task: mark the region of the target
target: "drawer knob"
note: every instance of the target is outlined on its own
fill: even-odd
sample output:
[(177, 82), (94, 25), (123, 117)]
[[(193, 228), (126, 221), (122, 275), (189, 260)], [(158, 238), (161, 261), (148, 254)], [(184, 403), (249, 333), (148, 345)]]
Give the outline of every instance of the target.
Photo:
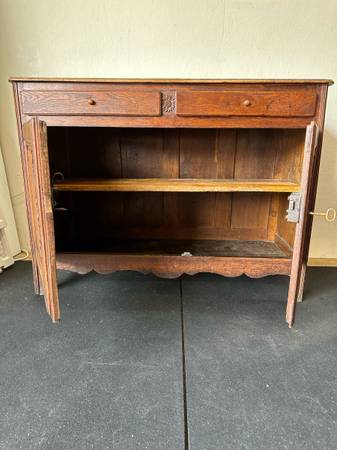
[(88, 100), (88, 104), (91, 105), (95, 105), (96, 103), (94, 99), (90, 98)]
[(251, 101), (247, 99), (243, 101), (243, 105), (247, 107), (251, 105)]

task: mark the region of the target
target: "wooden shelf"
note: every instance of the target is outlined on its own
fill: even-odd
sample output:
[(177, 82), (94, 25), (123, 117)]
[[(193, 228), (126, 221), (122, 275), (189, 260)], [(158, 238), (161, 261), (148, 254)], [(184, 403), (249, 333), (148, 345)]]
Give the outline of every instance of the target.
[(71, 179), (55, 182), (52, 188), (58, 191), (101, 191), (124, 192), (135, 192), (139, 191), (148, 192), (298, 192), (300, 189), (300, 185), (291, 181), (264, 179), (208, 179), (146, 178), (141, 178), (133, 179), (129, 178), (121, 179), (91, 179)]

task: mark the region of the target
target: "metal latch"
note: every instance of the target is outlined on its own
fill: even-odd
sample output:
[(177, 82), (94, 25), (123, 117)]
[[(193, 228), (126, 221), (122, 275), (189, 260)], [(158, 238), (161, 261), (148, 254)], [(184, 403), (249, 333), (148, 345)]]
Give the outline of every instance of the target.
[(289, 202), (289, 208), (287, 209), (287, 213), (286, 218), (288, 222), (291, 222), (298, 223), (300, 218), (301, 202), (301, 193), (299, 192), (295, 192), (290, 194), (288, 198)]

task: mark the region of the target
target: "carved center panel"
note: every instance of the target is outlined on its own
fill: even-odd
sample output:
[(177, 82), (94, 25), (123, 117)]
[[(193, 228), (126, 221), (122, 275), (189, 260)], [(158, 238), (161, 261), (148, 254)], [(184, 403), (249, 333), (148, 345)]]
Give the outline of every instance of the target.
[(170, 113), (175, 112), (176, 106), (176, 92), (172, 91), (170, 92), (166, 92), (162, 93), (162, 112), (165, 113)]

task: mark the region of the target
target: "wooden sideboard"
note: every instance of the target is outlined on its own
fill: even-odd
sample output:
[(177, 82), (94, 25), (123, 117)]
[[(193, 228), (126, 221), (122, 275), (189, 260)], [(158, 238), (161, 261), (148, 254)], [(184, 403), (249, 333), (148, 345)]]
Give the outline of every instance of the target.
[(296, 302), (302, 297), (312, 222), (311, 212), (315, 202), (327, 93), (330, 80), (210, 80), (124, 79), (56, 79), (12, 78), (19, 131), (31, 242), (35, 293), (44, 295), (46, 308), (54, 323), (60, 319), (56, 269), (65, 269), (84, 274), (93, 270), (104, 273), (120, 270), (134, 270), (170, 278), (186, 273), (210, 272), (226, 276), (248, 275), (253, 278), (277, 274), (290, 276), (286, 320), (291, 328), (294, 321)]

